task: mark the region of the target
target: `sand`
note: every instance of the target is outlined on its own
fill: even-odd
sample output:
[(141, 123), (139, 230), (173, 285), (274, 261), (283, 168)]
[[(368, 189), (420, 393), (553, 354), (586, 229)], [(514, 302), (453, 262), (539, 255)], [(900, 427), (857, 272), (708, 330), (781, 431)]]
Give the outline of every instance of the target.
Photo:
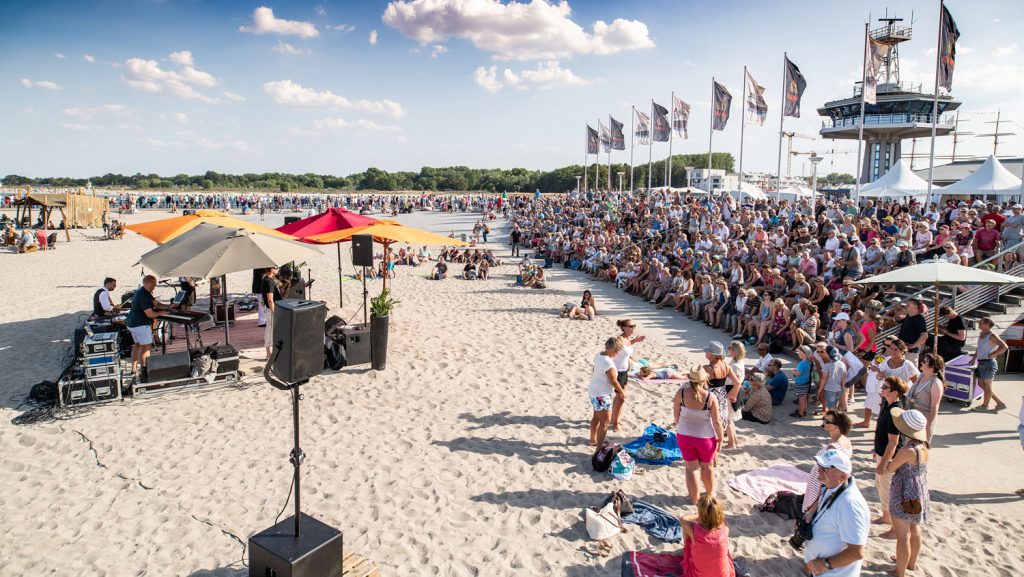
[[(561, 320), (556, 311), (590, 285), (579, 273), (553, 268), (549, 290), (514, 288), (515, 268), (496, 268), (490, 281), (427, 281), (427, 268), (399, 267), (394, 289), (401, 302), (394, 316), (387, 370), (379, 372), (360, 367), (317, 377), (303, 389), (303, 510), (344, 531), (346, 547), (380, 564), (386, 575), (619, 575), (619, 554), (627, 549), (674, 551), (680, 547), (653, 542), (638, 527), (615, 539), (613, 556), (594, 560), (582, 552), (587, 538), (580, 514), (617, 487), (677, 514), (688, 513), (682, 466), (648, 467), (632, 481), (621, 483), (591, 470), (586, 437), (590, 413), (585, 391), (591, 360), (604, 339), (614, 334), (614, 319), (631, 316), (648, 339), (637, 348), (640, 356), (685, 364), (698, 360), (703, 344), (726, 336), (601, 285), (595, 289), (601, 314), (594, 322)], [(28, 426), (11, 425), (31, 384), (55, 375), (75, 322), (90, 306), (93, 291), (107, 274), (119, 279), (118, 293), (136, 284), (141, 271), (132, 264), (154, 244), (131, 233), (117, 243), (87, 240), (88, 230), (50, 253), (29, 255), (0, 254), (6, 275), (0, 279), (0, 362), (5, 374), (0, 387), (0, 483), (0, 575), (243, 576), (246, 537), (269, 526), (284, 504), (290, 478), (291, 421), (288, 395), (264, 383), (148, 399), (101, 406), (68, 419)], [(1016, 404), (1024, 388), (1018, 376), (1008, 375), (998, 383), (1012, 409), (997, 415), (968, 413), (944, 402), (930, 468), (935, 525), (926, 530), (918, 576), (1017, 575), (1023, 572), (1024, 505), (1011, 491), (1024, 485), (1024, 456), (1016, 439)], [(755, 575), (797, 575), (801, 562), (787, 544), (790, 524), (754, 510), (753, 500), (724, 486), (727, 476), (772, 463), (789, 462), (803, 467), (825, 439), (814, 423), (791, 424), (788, 400), (772, 425), (739, 424), (743, 448), (723, 455), (717, 496), (725, 503), (734, 555), (748, 559)], [(630, 441), (651, 421), (667, 426), (671, 418), (672, 385), (631, 385), (622, 434), (611, 434), (611, 440)], [(473, 216), (420, 213), (399, 217), (400, 221), (440, 232), (469, 231)], [(333, 249), (310, 264), (320, 283), (314, 293), (338, 312)], [(856, 474), (870, 503), (876, 497), (869, 473), (870, 437), (854, 432)], [(866, 575), (882, 575), (895, 546), (873, 536), (867, 548)], [(345, 317), (355, 314), (355, 284), (347, 284)], [(228, 287), (249, 287), (248, 274), (231, 275)], [(130, 216), (132, 222), (166, 216), (158, 212)], [(280, 225), (282, 215), (271, 215), (266, 224)], [(492, 240), (504, 239), (498, 222)]]

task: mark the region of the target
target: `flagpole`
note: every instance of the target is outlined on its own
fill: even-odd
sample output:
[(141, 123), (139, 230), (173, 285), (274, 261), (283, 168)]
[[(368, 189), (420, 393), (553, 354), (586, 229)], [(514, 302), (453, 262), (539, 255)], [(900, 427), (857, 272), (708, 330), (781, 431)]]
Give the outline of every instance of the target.
[(631, 135), (630, 158), (630, 195), (635, 190), (634, 185), (634, 159), (635, 137), (635, 119), (636, 113), (635, 106), (631, 106), (632, 111), (631, 114)]
[[(788, 91), (786, 84), (786, 80), (788, 53), (784, 51), (784, 64), (782, 90), (782, 103), (780, 109), (780, 123), (777, 168), (777, 191), (776, 200), (777, 204), (781, 202), (781, 190), (782, 188), (781, 173), (783, 137), (784, 122), (786, 107), (786, 102)], [(812, 206), (814, 197), (812, 193)]]
[(651, 101), (650, 129), (649, 131), (650, 135), (648, 143), (649, 147), (649, 154), (647, 191), (649, 195), (652, 187), (652, 157), (655, 115), (653, 98)]
[(666, 186), (671, 189), (672, 179), (672, 145), (674, 138), (674, 125), (673, 118), (675, 110), (674, 99), (674, 89), (671, 93), (669, 120), (669, 142), (668, 161), (666, 169)]
[(715, 105), (715, 92), (714, 88), (715, 80), (712, 76), (712, 87), (711, 110), (710, 116), (711, 122), (709, 128), (709, 141), (708, 164), (708, 172), (706, 176), (707, 189), (709, 200), (711, 196), (711, 180), (712, 158), (712, 148), (714, 127)]
[[(858, 167), (856, 173), (855, 204), (859, 204), (864, 164), (862, 151), (863, 149), (863, 132), (865, 113), (865, 97), (864, 93), (866, 85), (866, 80), (868, 49), (869, 22), (866, 22), (864, 30), (864, 49), (862, 67), (861, 103), (858, 137), (858, 148), (857, 157)], [(812, 190), (812, 193), (817, 192)]]
[(608, 162), (608, 176), (607, 180), (609, 193), (611, 193), (613, 189), (612, 176), (611, 159), (611, 155), (613, 147), (613, 134), (612, 132), (613, 126), (611, 122), (612, 118), (609, 114), (609, 120), (610, 120), (608, 128), (609, 135)]
[[(600, 136), (601, 122), (599, 118), (598, 123), (598, 130), (599, 134), (598, 145), (598, 151), (595, 155), (595, 191), (598, 192), (600, 191), (599, 185), (600, 171), (600, 146), (601, 148)], [(610, 144), (610, 131), (608, 136), (609, 140), (609, 146)]]
[(585, 125), (585, 159), (583, 165), (584, 187), (583, 191), (578, 192), (583, 192), (587, 190), (587, 162), (589, 158), (589, 128)]
[(926, 201), (929, 205), (932, 201), (933, 175), (938, 109), (938, 80), (941, 57), (942, 57), (942, 45), (941, 47), (943, 21), (942, 17), (943, 7), (943, 0), (939, 0), (940, 7), (939, 14), (939, 20), (937, 40), (937, 47), (934, 84), (931, 135), (928, 175), (928, 183)]
[(744, 140), (747, 110), (747, 66), (743, 67), (743, 85), (741, 105), (742, 106), (741, 119), (741, 138), (739, 152), (739, 163), (738, 167), (739, 173), (738, 198), (738, 202), (742, 204), (744, 192), (742, 188), (743, 180), (743, 160)]

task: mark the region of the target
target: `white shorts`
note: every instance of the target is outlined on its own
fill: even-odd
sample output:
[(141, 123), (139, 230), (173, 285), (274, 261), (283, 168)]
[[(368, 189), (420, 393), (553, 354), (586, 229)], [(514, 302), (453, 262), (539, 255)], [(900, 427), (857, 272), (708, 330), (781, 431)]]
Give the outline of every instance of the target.
[(266, 318), (264, 340), (264, 346), (268, 348), (272, 346), (273, 342), (273, 314), (270, 310), (266, 310)]
[(149, 324), (136, 327), (128, 327), (133, 339), (134, 344), (142, 346), (153, 344), (153, 329)]

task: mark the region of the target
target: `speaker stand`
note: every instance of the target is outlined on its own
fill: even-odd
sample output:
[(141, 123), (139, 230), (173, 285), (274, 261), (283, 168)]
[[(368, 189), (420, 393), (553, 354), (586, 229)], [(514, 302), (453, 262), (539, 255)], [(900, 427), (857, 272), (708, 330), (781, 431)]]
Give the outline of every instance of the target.
[(364, 320), (364, 324), (368, 324), (368, 308), (367, 304), (368, 300), (368, 290), (366, 285), (367, 267), (364, 266), (363, 269), (362, 281), (363, 289), (363, 304)]

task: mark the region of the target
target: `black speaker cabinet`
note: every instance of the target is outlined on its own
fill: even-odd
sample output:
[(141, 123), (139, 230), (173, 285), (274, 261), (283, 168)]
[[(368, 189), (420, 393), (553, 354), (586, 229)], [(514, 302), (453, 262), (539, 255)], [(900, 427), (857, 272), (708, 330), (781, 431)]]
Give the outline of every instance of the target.
[(297, 222), (302, 219), (301, 218), (297, 216), (285, 216), (284, 219), (284, 224), (287, 225), (296, 222)]
[(276, 303), (273, 321), (273, 346), (275, 347), (273, 369), (278, 378), (288, 383), (294, 383), (306, 380), (321, 373), (325, 363), (324, 343), (326, 311), (326, 305), (320, 302), (290, 299), (285, 299)]
[(373, 267), (373, 244), (371, 235), (354, 235), (351, 237), (352, 251), (352, 262), (354, 266), (362, 266)]
[(182, 211), (182, 215), (185, 216), (191, 215), (195, 215), (196, 212), (195, 209), (183, 209)]
[(347, 366), (366, 364), (370, 363), (370, 326), (366, 324), (358, 324), (340, 328), (340, 332), (344, 337), (344, 343), (346, 351)]
[[(223, 303), (217, 303), (215, 306), (215, 323), (219, 325), (223, 324), (225, 321), (225, 312)], [(229, 302), (227, 316), (229, 322), (233, 324), (235, 321), (235, 302)]]
[(146, 368), (146, 382), (149, 383), (187, 378), (191, 376), (191, 363), (190, 354), (186, 351), (157, 355), (152, 355), (148, 358)]
[(343, 539), (340, 531), (323, 523), (312, 517), (301, 513), (301, 538), (296, 539), (294, 532), (294, 517), (289, 517), (272, 527), (252, 536), (249, 540), (249, 577), (342, 577)]

